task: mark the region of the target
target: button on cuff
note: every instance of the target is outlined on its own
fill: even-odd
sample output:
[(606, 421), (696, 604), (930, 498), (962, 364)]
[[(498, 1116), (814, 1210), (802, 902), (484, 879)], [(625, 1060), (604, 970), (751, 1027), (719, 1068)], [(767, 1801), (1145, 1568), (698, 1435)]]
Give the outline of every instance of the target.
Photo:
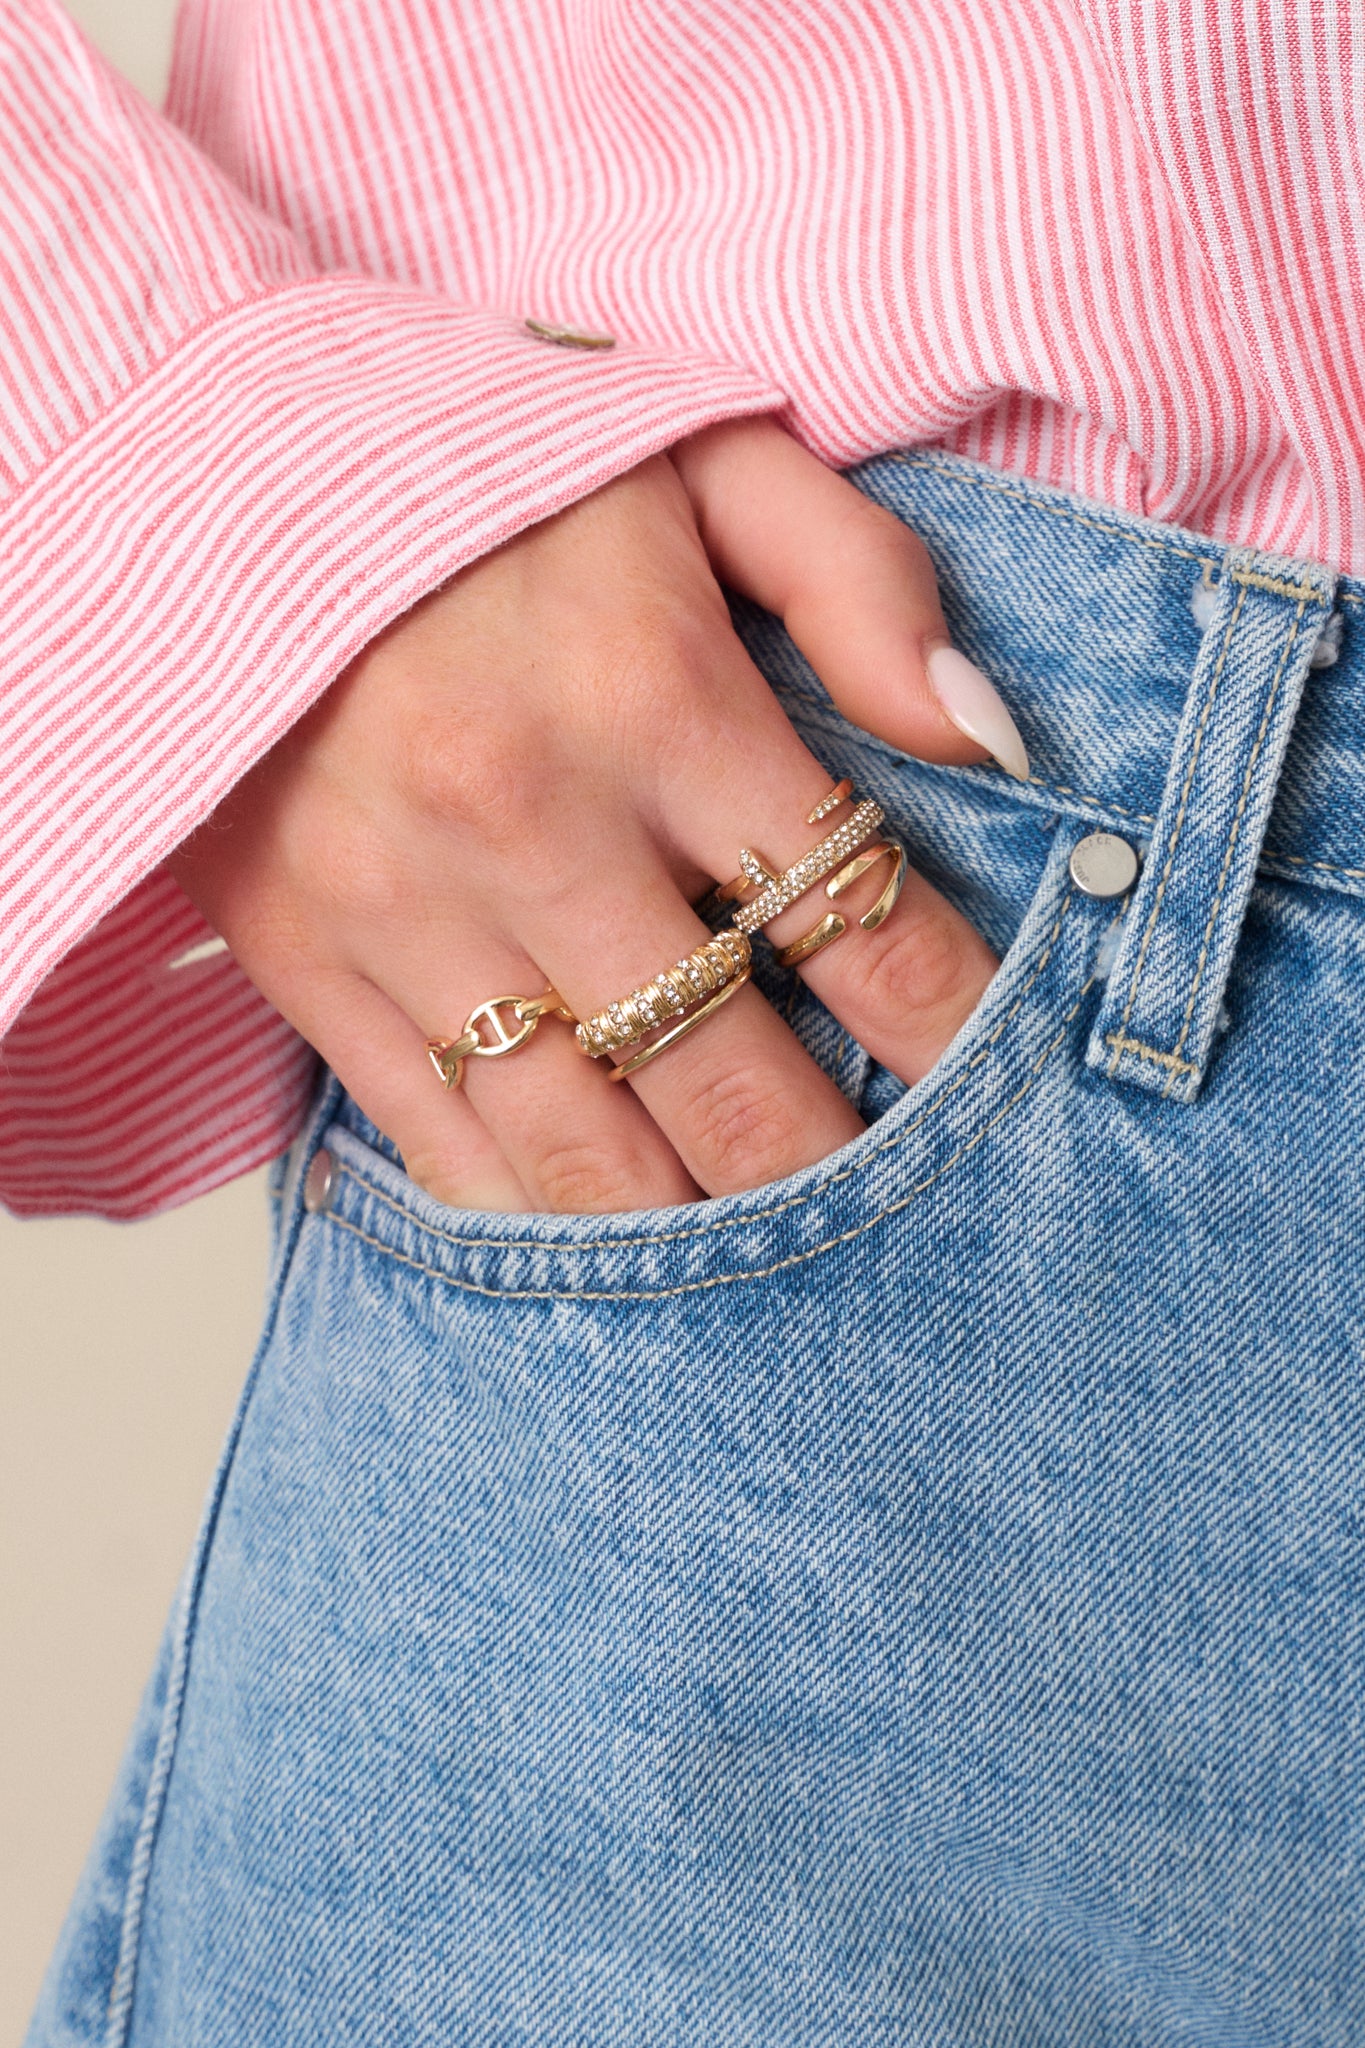
[(613, 348), (616, 344), (616, 337), (527, 317), (524, 321), (524, 328), (537, 338), (560, 346), (599, 351)]

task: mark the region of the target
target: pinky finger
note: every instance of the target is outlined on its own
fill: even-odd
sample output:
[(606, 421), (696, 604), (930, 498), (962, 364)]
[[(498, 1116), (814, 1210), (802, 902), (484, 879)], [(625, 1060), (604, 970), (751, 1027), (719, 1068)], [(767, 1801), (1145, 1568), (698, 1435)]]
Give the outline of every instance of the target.
[(301, 1015), (296, 1004), (285, 1013), (323, 1057), (365, 1115), (398, 1146), (409, 1176), (443, 1204), (480, 1210), (523, 1211), (532, 1207), (524, 1186), (461, 1090), (444, 1090), (429, 1061), (421, 1032), (405, 1013), (369, 981), (349, 973), (329, 990), (326, 1018)]

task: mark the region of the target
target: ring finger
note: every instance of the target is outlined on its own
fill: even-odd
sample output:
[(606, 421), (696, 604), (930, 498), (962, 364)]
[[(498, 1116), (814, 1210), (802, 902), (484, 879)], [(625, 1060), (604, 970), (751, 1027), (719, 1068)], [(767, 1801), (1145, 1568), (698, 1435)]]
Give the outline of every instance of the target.
[[(568, 1213), (602, 1213), (695, 1200), (698, 1188), (666, 1138), (628, 1091), (610, 1088), (579, 1054), (570, 1028), (547, 1013), (521, 1043), (499, 1051), (499, 1044), (518, 1035), (518, 1022), (506, 998), (539, 997), (549, 978), (527, 955), (489, 936), (484, 942), (460, 946), (457, 974), (432, 968), (444, 950), (434, 939), (386, 961), (386, 991), (433, 1039), (456, 1040), (469, 1025), (491, 1051), (466, 1055), (457, 1086), (537, 1208)], [(428, 1066), (426, 1085), (432, 1091), (436, 1083)], [(432, 1100), (427, 1113), (434, 1121), (438, 1105)]]

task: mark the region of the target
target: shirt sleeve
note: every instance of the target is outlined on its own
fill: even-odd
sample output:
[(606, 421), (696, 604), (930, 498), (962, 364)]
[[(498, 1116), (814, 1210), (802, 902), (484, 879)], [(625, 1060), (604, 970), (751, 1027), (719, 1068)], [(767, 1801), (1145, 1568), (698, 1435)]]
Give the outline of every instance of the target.
[(308, 1056), (228, 961), (175, 979), (166, 962), (208, 935), (159, 864), (373, 636), (462, 565), (676, 440), (717, 420), (780, 406), (781, 395), (743, 367), (625, 344), (596, 352), (551, 346), (525, 330), (519, 309), (471, 308), (392, 283), (317, 271), (298, 243), (105, 67), (52, 0), (0, 0), (0, 797), (0, 1196), (18, 1211), (85, 1209), (132, 1216), (183, 1198), (278, 1148), (296, 1117)]

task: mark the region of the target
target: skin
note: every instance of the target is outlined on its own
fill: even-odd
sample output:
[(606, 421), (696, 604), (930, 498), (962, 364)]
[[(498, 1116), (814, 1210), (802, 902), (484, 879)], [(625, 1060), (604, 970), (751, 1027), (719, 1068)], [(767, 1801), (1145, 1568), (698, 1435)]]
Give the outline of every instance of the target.
[[(426, 1038), (454, 1036), (474, 1004), (495, 993), (537, 994), (550, 981), (581, 1017), (654, 975), (708, 936), (690, 904), (735, 870), (741, 842), (784, 867), (814, 842), (804, 818), (840, 769), (809, 754), (731, 629), (720, 582), (778, 613), (848, 719), (924, 760), (967, 764), (986, 757), (946, 719), (925, 677), (925, 654), (947, 640), (929, 559), (918, 539), (767, 420), (718, 426), (649, 461), (472, 565), (374, 642), (172, 859), (174, 874), (265, 995), (321, 1053), (427, 1190), (446, 1203), (484, 1209), (608, 1212), (749, 1190), (823, 1158), (863, 1128), (857, 1114), (752, 986), (624, 1085), (578, 1053), (569, 1027), (547, 1018), (526, 1048), (501, 1061), (468, 1060), (462, 1089), (443, 1093), (423, 1053)], [(978, 1002), (997, 964), (978, 934), (913, 873), (888, 921), (872, 935), (852, 927), (886, 879), (875, 869), (839, 902), (852, 928), (803, 972), (846, 1029), (908, 1084), (927, 1072)], [(805, 931), (827, 905), (816, 893), (768, 929), (779, 945)]]

